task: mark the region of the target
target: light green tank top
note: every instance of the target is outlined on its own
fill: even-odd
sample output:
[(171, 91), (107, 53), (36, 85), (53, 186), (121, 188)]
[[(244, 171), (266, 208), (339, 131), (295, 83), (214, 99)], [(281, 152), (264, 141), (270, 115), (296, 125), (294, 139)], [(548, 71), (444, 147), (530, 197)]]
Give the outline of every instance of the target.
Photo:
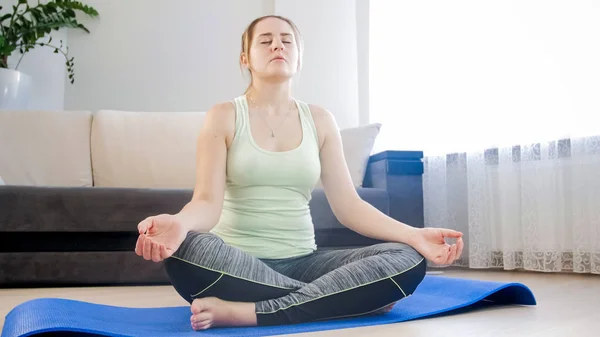
[(236, 118), (235, 136), (227, 154), (226, 188), (222, 213), (217, 225), (211, 230), (228, 244), (238, 248), (256, 257), (270, 259), (285, 258), (309, 254), (316, 249), (313, 223), (309, 208), (309, 203), (313, 189), (319, 179), (321, 170), (317, 132), (308, 104), (296, 100), (301, 122), (303, 138), (300, 145), (293, 150), (281, 152), (267, 151), (257, 145), (251, 134), (246, 95), (234, 99)]

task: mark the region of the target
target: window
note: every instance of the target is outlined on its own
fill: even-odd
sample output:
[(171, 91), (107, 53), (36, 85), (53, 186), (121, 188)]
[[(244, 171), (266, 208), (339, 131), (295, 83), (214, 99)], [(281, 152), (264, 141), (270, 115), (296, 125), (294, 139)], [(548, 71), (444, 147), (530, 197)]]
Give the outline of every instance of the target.
[(493, 146), (516, 145), (581, 135), (599, 134), (600, 94), (600, 3), (595, 1), (545, 1), (541, 0), (487, 1), (395, 1), (371, 0), (370, 5), (369, 61), (370, 121), (383, 123), (375, 151), (390, 149), (407, 150), (424, 150), (426, 154), (471, 151)]

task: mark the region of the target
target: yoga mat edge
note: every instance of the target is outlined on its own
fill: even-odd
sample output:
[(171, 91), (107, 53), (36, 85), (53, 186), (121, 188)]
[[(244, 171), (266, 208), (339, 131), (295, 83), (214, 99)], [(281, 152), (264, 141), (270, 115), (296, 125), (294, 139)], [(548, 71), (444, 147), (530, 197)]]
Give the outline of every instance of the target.
[[(38, 298), (19, 304), (7, 314), (1, 337), (18, 337), (33, 336), (48, 332), (80, 332), (105, 336), (125, 337), (134, 336), (198, 336), (197, 332), (192, 330), (189, 323), (190, 312), (189, 306), (145, 308), (123, 307), (59, 298)], [(424, 318), (432, 318), (444, 314), (450, 314), (485, 302), (490, 305), (536, 305), (537, 301), (532, 291), (524, 284), (512, 282), (495, 282), (427, 275), (413, 295), (399, 301), (390, 313), (383, 315), (358, 317), (289, 325), (262, 327), (232, 328), (213, 328), (202, 332), (201, 336), (264, 336), (352, 328), (366, 326), (397, 323)]]

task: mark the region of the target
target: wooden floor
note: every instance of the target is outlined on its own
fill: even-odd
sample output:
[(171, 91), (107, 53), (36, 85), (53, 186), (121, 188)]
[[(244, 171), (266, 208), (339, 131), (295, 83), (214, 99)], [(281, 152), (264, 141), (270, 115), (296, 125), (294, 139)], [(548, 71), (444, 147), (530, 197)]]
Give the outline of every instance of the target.
[[(600, 275), (547, 274), (524, 272), (484, 271), (466, 270), (444, 270), (446, 276), (488, 280), (521, 282), (530, 287), (537, 298), (538, 305), (534, 307), (522, 307), (514, 306), (479, 310), (461, 314), (394, 324), (344, 330), (342, 335), (346, 337), (371, 336), (395, 337), (430, 336), (461, 336), (533, 336), (540, 337), (561, 336), (600, 336)], [(156, 287), (119, 287), (32, 289), (0, 289), (0, 330), (4, 323), (4, 316), (15, 306), (25, 301), (40, 297), (59, 297), (113, 305), (139, 307), (170, 306), (187, 305), (170, 286), (158, 286)], [(299, 334), (293, 336), (339, 336), (343, 332), (338, 330), (315, 333)]]

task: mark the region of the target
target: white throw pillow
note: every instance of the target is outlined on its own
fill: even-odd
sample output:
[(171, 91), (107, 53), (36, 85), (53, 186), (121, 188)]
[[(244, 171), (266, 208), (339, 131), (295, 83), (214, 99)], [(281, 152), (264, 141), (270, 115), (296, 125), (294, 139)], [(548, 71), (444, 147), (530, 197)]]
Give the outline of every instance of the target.
[[(381, 126), (379, 122), (340, 130), (343, 147), (344, 156), (349, 170), (353, 185), (357, 188), (362, 186), (368, 162), (373, 150), (375, 141), (380, 132)], [(321, 180), (319, 180), (315, 188), (323, 188)]]

